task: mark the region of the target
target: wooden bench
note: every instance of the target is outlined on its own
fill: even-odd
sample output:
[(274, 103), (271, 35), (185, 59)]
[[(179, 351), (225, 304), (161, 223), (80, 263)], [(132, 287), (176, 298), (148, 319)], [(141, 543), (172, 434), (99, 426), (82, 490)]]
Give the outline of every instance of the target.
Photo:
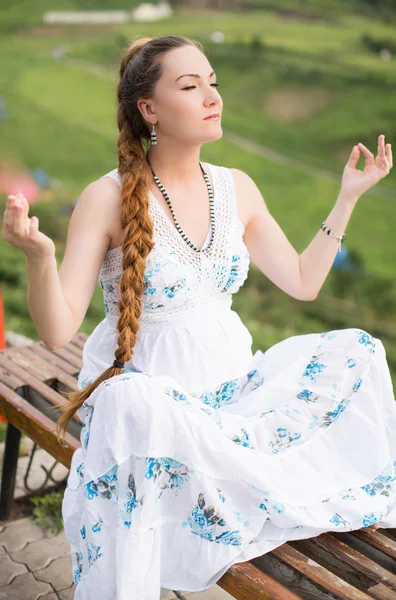
[[(370, 532), (362, 529), (357, 531), (345, 533), (331, 532), (304, 540), (288, 542), (274, 550), (248, 562), (235, 564), (216, 583), (238, 600), (322, 600), (346, 599), (351, 600), (396, 600), (396, 529), (387, 529)], [(70, 423), (64, 446), (59, 445), (54, 432), (57, 414), (48, 410), (58, 403), (67, 401), (60, 391), (66, 392), (77, 389), (77, 377), (82, 365), (82, 350), (88, 335), (79, 332), (68, 345), (52, 352), (40, 341), (24, 347), (10, 348), (0, 351), (0, 413), (9, 421), (4, 455), (0, 504), (0, 520), (9, 517), (13, 499), (18, 451), (22, 432), (69, 469), (73, 452), (80, 444), (81, 420), (76, 414)]]

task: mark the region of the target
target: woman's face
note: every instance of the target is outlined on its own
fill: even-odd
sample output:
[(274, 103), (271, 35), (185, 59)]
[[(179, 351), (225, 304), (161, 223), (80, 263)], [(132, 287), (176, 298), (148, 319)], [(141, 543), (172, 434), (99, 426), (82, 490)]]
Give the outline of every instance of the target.
[[(156, 119), (152, 119), (159, 137), (163, 138), (167, 136), (174, 139), (198, 144), (218, 139), (222, 136), (221, 121), (223, 103), (215, 85), (216, 81), (216, 74), (211, 74), (213, 70), (205, 55), (195, 47), (187, 45), (167, 51), (162, 60), (164, 71), (156, 86), (154, 94), (142, 107), (145, 117), (155, 114)], [(219, 113), (219, 120), (203, 120), (208, 116), (214, 113)], [(196, 73), (198, 77), (185, 74)], [(153, 127), (150, 122), (149, 129)]]

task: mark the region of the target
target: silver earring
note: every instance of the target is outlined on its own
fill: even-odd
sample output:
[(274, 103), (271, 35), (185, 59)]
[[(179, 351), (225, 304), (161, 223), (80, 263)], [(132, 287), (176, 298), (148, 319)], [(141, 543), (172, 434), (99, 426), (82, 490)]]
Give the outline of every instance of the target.
[(157, 145), (157, 135), (155, 131), (155, 127), (153, 123), (153, 128), (151, 134), (151, 144), (153, 145)]

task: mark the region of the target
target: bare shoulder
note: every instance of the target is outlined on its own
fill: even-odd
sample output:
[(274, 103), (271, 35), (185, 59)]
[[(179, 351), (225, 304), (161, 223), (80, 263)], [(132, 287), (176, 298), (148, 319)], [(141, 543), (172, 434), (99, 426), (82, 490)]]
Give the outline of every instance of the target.
[(254, 180), (245, 172), (237, 168), (229, 168), (234, 177), (236, 189), (237, 205), (238, 214), (239, 218), (246, 228), (255, 215), (262, 210), (266, 210), (266, 205), (263, 197)]
[(96, 248), (100, 255), (104, 249), (105, 253), (111, 246), (113, 236), (113, 232), (115, 228), (114, 224), (120, 221), (121, 191), (118, 183), (109, 177), (102, 177), (89, 183), (82, 191), (75, 205), (69, 222), (68, 231), (68, 243), (74, 247), (74, 240), (85, 239), (87, 247)]
[(74, 329), (72, 336), (77, 331), (81, 324), (92, 297), (102, 265), (110, 244), (111, 238), (112, 222), (117, 219), (117, 211), (119, 211), (121, 193), (117, 182), (108, 177), (103, 177), (89, 183), (83, 190), (72, 212), (69, 222), (65, 252), (59, 271), (59, 276), (64, 296), (70, 307), (74, 317)]
[(82, 202), (90, 213), (92, 218), (96, 219), (102, 223), (101, 229), (105, 232), (108, 242), (109, 248), (118, 244), (113, 244), (113, 240), (119, 238), (121, 206), (121, 189), (118, 183), (111, 177), (104, 176), (97, 179), (88, 184), (79, 198), (78, 203)]

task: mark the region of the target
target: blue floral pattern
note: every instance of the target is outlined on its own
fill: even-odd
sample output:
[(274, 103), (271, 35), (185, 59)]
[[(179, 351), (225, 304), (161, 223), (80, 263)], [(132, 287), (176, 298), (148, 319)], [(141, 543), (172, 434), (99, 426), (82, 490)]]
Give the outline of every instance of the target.
[[(270, 520), (278, 526), (300, 531), (303, 537), (307, 537), (307, 515), (315, 512), (315, 507), (291, 506), (279, 499), (267, 489), (247, 484), (247, 489), (251, 490), (251, 504), (248, 509), (242, 502), (237, 506), (230, 487), (208, 486), (210, 479), (206, 480), (191, 458), (182, 448), (178, 456), (135, 456), (133, 461), (120, 465), (116, 463), (106, 473), (89, 482), (84, 475), (84, 462), (80, 457), (75, 462), (70, 493), (83, 493), (88, 511), (81, 514), (80, 533), (81, 545), (72, 554), (74, 583), (78, 586), (91, 567), (105, 556), (109, 517), (112, 510), (116, 512), (118, 529), (142, 528), (142, 518), (155, 506), (169, 498), (183, 500), (184, 512), (171, 517), (185, 530), (207, 542), (241, 547), (248, 542), (250, 529), (255, 519)], [(163, 387), (164, 398), (196, 416), (205, 412), (206, 423), (215, 423), (218, 433), (246, 451), (263, 452), (268, 456), (285, 454), (312, 439), (316, 431), (331, 428), (343, 415), (355, 396), (365, 392), (367, 369), (376, 354), (378, 340), (360, 329), (318, 333), (317, 343), (301, 368), (300, 380), (296, 381), (295, 391), (284, 403), (268, 404), (251, 419), (241, 420), (225, 410), (265, 389), (268, 378), (265, 353), (257, 350), (250, 368), (245, 374), (194, 393), (188, 393), (169, 384)], [(349, 530), (374, 524), (384, 519), (396, 497), (396, 460), (391, 460), (385, 469), (363, 485), (342, 489), (337, 495), (325, 497), (319, 504), (327, 509), (322, 514), (322, 530)], [(81, 451), (88, 451), (91, 429), (95, 422), (95, 405), (91, 405), (88, 399), (83, 405), (84, 420), (81, 432)], [(133, 370), (124, 368), (121, 374), (104, 382), (103, 387), (110, 387), (133, 377)], [(334, 348), (337, 348), (337, 359), (348, 380), (334, 376)], [(365, 498), (384, 499), (369, 506)], [(80, 385), (89, 384), (89, 379), (81, 375)], [(153, 522), (147, 529), (152, 532), (157, 525), (153, 514)], [(196, 501), (192, 503), (191, 489), (196, 490)], [(362, 508), (353, 510), (354, 505)]]
[[(125, 368), (96, 387), (79, 409), (82, 425), (79, 448), (74, 452), (62, 509), (66, 535), (70, 542), (74, 583), (78, 597), (111, 600), (117, 596), (158, 600), (160, 585), (177, 587), (179, 581), (198, 592), (214, 582), (220, 571), (254, 551), (258, 557), (287, 541), (312, 537), (327, 531), (349, 531), (380, 522), (382, 527), (396, 527), (396, 460), (393, 434), (396, 429), (396, 407), (383, 344), (367, 332), (356, 327), (291, 337), (264, 351), (251, 352), (251, 335), (230, 310), (232, 298), (247, 278), (250, 256), (243, 239), (244, 227), (236, 215), (236, 184), (229, 168), (213, 168), (216, 227), (209, 252), (197, 253), (187, 246), (170, 221), (154, 210), (153, 248), (145, 262), (140, 341), (136, 348), (149, 372)], [(77, 385), (81, 390), (94, 381), (113, 344), (113, 319), (106, 318), (87, 348)], [(115, 248), (107, 256), (99, 277), (107, 318), (117, 315), (123, 256)]]
[[(250, 263), (250, 253), (241, 238), (235, 245), (235, 251), (231, 256), (230, 260), (226, 254), (220, 259), (213, 260), (210, 270), (205, 271), (206, 275), (199, 275), (204, 278), (198, 281), (196, 272), (189, 266), (178, 261), (174, 251), (170, 249), (165, 253), (154, 247), (147, 259), (144, 275), (144, 286), (142, 307), (143, 313), (164, 310), (168, 311), (181, 306), (193, 306), (198, 289), (203, 292), (206, 286), (208, 291), (213, 291), (213, 281), (217, 282), (216, 293), (229, 297), (240, 289), (247, 277)], [(103, 298), (105, 314), (109, 315), (118, 313), (119, 291), (121, 272), (115, 272), (105, 277), (99, 276), (99, 284), (103, 292)]]
[(226, 527), (227, 524), (221, 513), (217, 511), (215, 506), (206, 506), (204, 494), (200, 492), (196, 505), (191, 512), (186, 523), (182, 524), (186, 527), (190, 527), (191, 532), (209, 541), (223, 544), (240, 546), (242, 542), (240, 530), (219, 529)]

